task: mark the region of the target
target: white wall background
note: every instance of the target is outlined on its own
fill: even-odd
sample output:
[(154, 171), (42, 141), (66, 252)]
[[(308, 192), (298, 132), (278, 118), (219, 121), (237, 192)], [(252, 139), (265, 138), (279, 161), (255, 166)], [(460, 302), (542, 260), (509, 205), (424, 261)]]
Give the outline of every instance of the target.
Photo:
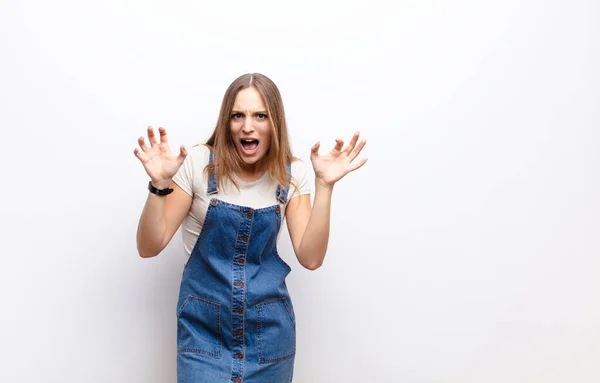
[(0, 382), (166, 383), (175, 381), (175, 307), (184, 256), (179, 233), (160, 257), (143, 260), (136, 253), (135, 230), (145, 200), (147, 176), (132, 152), (147, 125), (168, 127), (172, 144), (192, 145), (207, 139), (214, 125), (224, 90), (237, 75), (255, 70), (269, 75), (283, 91), (295, 153), (308, 160), (310, 146), (318, 140), (328, 144), (359, 129), (369, 141), (364, 151), (370, 162), (335, 186), (331, 242), (325, 265), (315, 273), (304, 270), (295, 260), (287, 236), (282, 236), (281, 253), (294, 269), (288, 280), (299, 322), (295, 382), (408, 382), (413, 383), (600, 382), (600, 57), (600, 5), (593, 0), (423, 1), (266, 2), (146, 1), (2, 0), (0, 9), (1, 251)]

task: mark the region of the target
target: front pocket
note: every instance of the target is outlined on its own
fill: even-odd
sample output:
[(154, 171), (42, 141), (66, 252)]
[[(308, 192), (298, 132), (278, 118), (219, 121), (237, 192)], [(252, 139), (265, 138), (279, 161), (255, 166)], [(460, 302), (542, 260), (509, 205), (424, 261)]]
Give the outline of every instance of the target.
[(183, 303), (177, 314), (178, 318), (178, 352), (184, 352), (197, 353), (217, 358), (221, 358), (222, 341), (220, 321), (220, 304), (209, 301), (198, 297), (188, 296)]
[(262, 302), (257, 305), (257, 350), (259, 362), (261, 364), (276, 362), (295, 356), (296, 340), (295, 325), (293, 312), (285, 297), (277, 299), (273, 299)]

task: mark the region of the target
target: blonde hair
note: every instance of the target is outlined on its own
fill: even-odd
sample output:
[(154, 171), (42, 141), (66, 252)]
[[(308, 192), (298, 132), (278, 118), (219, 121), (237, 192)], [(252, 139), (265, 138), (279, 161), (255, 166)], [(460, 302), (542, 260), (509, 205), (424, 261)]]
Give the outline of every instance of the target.
[(283, 187), (288, 186), (288, 179), (287, 164), (297, 159), (292, 154), (282, 99), (279, 90), (272, 80), (260, 73), (251, 73), (240, 76), (231, 83), (224, 95), (217, 123), (213, 133), (205, 144), (214, 152), (215, 161), (204, 169), (208, 172), (214, 172), (217, 184), (222, 186), (223, 181), (228, 178), (239, 188), (232, 175), (241, 172), (244, 163), (236, 148), (234, 140), (231, 134), (230, 124), (234, 102), (239, 91), (252, 87), (256, 89), (261, 96), (266, 107), (271, 129), (271, 143), (266, 155), (268, 174)]

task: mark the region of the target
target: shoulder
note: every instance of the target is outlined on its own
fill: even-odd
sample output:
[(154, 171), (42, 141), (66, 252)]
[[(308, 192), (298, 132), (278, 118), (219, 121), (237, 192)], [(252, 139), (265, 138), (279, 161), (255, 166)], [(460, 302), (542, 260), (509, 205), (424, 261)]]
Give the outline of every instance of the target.
[(291, 163), (291, 179), (292, 193), (290, 198), (303, 194), (311, 194), (311, 183), (310, 181), (312, 173), (312, 167), (310, 163), (302, 159), (294, 158)]
[(199, 164), (204, 164), (204, 165), (208, 164), (211, 149), (207, 145), (203, 144), (197, 144), (193, 146), (188, 150), (188, 156), (192, 159), (194, 163)]
[(307, 177), (309, 172), (309, 167), (307, 163), (302, 159), (298, 158), (294, 158), (291, 163), (291, 174), (293, 178), (300, 179)]
[(180, 187), (190, 195), (194, 195), (194, 191), (198, 188), (203, 189), (204, 179), (204, 170), (209, 161), (210, 150), (205, 144), (197, 144), (188, 149), (188, 154), (185, 159), (183, 165), (178, 170), (173, 179)]

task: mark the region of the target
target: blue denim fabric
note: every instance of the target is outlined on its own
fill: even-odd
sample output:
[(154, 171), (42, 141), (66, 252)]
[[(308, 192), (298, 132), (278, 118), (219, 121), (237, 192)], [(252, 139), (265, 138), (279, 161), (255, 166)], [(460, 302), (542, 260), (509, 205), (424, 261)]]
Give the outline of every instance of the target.
[[(287, 201), (288, 186), (277, 190), (273, 206), (257, 209), (236, 205), (212, 198), (209, 205), (201, 232), (183, 272), (177, 309), (178, 324), (177, 335), (178, 348), (177, 365), (178, 383), (242, 383), (287, 383), (292, 381), (296, 341), (295, 336), (295, 315), (285, 280), (291, 269), (277, 254), (276, 242), (281, 223), (281, 211)], [(208, 195), (215, 194), (217, 185), (211, 174), (207, 191)]]

